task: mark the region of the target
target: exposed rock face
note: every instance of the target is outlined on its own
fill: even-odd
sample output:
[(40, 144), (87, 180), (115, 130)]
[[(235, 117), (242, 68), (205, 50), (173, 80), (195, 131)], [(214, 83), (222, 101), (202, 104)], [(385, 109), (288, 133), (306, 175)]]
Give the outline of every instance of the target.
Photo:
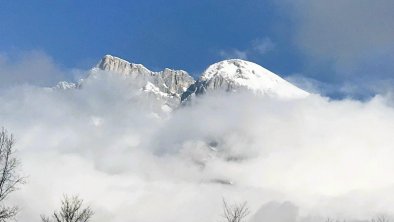
[(137, 64), (131, 63), (125, 60), (109, 55), (105, 55), (101, 60), (96, 66), (96, 68), (97, 68), (104, 71), (114, 72), (120, 74), (129, 76), (135, 78), (149, 78), (151, 75), (153, 73), (141, 64)]
[(166, 69), (158, 74), (158, 78), (160, 85), (166, 86), (166, 91), (173, 94), (180, 95), (186, 91), (189, 86), (195, 82), (195, 80), (186, 72), (182, 70), (175, 70), (167, 69), (166, 67)]
[[(180, 98), (182, 94), (186, 91), (189, 86), (196, 81), (185, 71), (181, 70), (174, 70), (166, 68), (165, 70), (159, 72), (155, 72), (151, 71), (142, 65), (138, 64), (131, 63), (125, 60), (109, 55), (105, 55), (100, 63), (95, 67), (101, 70), (106, 71), (117, 73), (127, 76), (134, 79), (142, 84), (146, 91), (152, 88), (152, 84), (162, 93), (166, 94), (170, 97), (175, 97)], [(146, 87), (147, 83), (151, 86)]]
[(210, 91), (219, 90), (230, 92), (244, 90), (250, 90), (256, 93), (281, 98), (295, 98), (304, 97), (310, 94), (300, 89), (268, 70), (254, 63), (237, 59), (232, 60), (225, 60), (214, 64), (208, 67), (199, 79), (193, 84), (189, 88), (182, 96), (181, 100), (185, 101), (196, 95), (200, 95)]

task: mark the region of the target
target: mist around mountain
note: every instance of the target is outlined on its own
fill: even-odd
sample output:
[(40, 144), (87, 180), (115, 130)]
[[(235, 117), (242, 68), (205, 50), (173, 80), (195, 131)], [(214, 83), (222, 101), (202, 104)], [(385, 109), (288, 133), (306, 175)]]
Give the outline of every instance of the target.
[(79, 194), (96, 213), (91, 221), (106, 222), (140, 221), (144, 222), (221, 221), (223, 198), (234, 204), (247, 201), (251, 212), (246, 221), (257, 222), (262, 221), (293, 222), (325, 221), (329, 218), (350, 221), (367, 220), (381, 214), (393, 216), (394, 190), (392, 173), (394, 152), (392, 148), (394, 124), (393, 98), (388, 95), (379, 95), (368, 101), (358, 101), (347, 99), (335, 101), (303, 90), (256, 64), (241, 60), (226, 60), (212, 65), (195, 81), (186, 71), (166, 69), (160, 72), (153, 72), (143, 66), (111, 56), (105, 56), (97, 66), (87, 72), (83, 79), (74, 83), (61, 82), (56, 87), (46, 88), (30, 85), (19, 85), (0, 91), (0, 108), (1, 124), (14, 133), (23, 173), (28, 176), (28, 183), (8, 200), (20, 207), (19, 221), (40, 221), (39, 214), (50, 214), (63, 194)]

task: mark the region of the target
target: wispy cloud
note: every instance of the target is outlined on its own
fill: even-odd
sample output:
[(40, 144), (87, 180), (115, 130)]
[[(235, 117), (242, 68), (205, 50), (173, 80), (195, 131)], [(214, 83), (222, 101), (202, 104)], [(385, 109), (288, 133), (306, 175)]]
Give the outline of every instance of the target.
[(243, 51), (236, 49), (233, 49), (229, 50), (221, 50), (219, 53), (219, 54), (222, 58), (229, 59), (247, 59), (248, 57), (248, 53), (247, 51)]
[(256, 39), (250, 42), (249, 47), (245, 49), (233, 49), (223, 50), (219, 51), (219, 54), (222, 58), (227, 59), (235, 58), (242, 59), (248, 59), (250, 56), (263, 55), (275, 49), (275, 45), (269, 37), (262, 38)]
[(14, 55), (5, 54), (5, 53), (0, 54), (0, 87), (17, 85), (20, 84), (31, 84), (44, 86), (53, 84), (62, 79), (66, 77), (64, 72), (54, 63), (52, 59), (44, 53), (40, 51), (31, 51), (29, 52), (25, 52)]
[(252, 42), (252, 51), (258, 53), (258, 54), (263, 55), (273, 50), (274, 50), (275, 45), (270, 38), (264, 37), (266, 38), (257, 39), (253, 41)]

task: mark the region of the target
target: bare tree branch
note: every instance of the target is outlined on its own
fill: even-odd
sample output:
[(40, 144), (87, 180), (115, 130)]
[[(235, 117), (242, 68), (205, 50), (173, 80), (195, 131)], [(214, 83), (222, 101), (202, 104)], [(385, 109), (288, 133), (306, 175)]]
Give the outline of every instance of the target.
[(248, 216), (250, 212), (248, 207), (247, 206), (247, 202), (240, 204), (229, 205), (225, 199), (223, 199), (223, 216), (225, 220), (225, 222), (242, 222)]
[(82, 208), (83, 202), (83, 200), (79, 199), (78, 196), (67, 197), (66, 194), (61, 202), (61, 208), (59, 212), (54, 212), (51, 219), (48, 217), (41, 215), (41, 218), (42, 222), (88, 222), (93, 215), (94, 214), (90, 207)]
[(7, 221), (15, 217), (18, 211), (18, 207), (7, 207), (3, 205), (4, 200), (9, 196), (9, 194), (18, 189), (20, 184), (24, 184), (26, 179), (18, 174), (19, 161), (14, 156), (15, 152), (14, 147), (15, 142), (12, 134), (9, 135), (7, 131), (3, 128), (1, 128), (0, 133), (0, 222)]
[(371, 218), (371, 222), (388, 222), (390, 221), (388, 217), (385, 215), (379, 215), (377, 216), (372, 219)]

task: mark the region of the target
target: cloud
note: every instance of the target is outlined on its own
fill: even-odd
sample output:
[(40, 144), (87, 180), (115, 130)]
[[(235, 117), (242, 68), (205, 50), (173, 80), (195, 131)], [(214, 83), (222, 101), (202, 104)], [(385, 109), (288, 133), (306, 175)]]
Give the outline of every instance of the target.
[(316, 1), (308, 0), (303, 0), (296, 3), (291, 3), (291, 11), (295, 20), (297, 25), (296, 34), (296, 41), (303, 50), (312, 56), (324, 57), (344, 62), (352, 62), (377, 50), (379, 51), (388, 49), (388, 47), (393, 47), (392, 37), (394, 34), (394, 25), (391, 21), (394, 19), (394, 15), (391, 13), (394, 8), (394, 3), (388, 0), (368, 1), (369, 0), (355, 1), (326, 1), (320, 0)]
[(270, 38), (266, 37), (264, 38), (259, 38), (252, 41), (251, 42), (249, 47), (243, 50), (237, 49), (223, 50), (219, 51), (219, 54), (222, 58), (227, 59), (236, 59), (236, 58), (245, 60), (252, 56), (261, 55), (263, 55), (271, 51), (275, 48), (275, 45)]
[(393, 90), (392, 86), (394, 82), (394, 79), (387, 78), (379, 79), (367, 79), (361, 76), (358, 80), (338, 82), (325, 82), (312, 78), (306, 76), (301, 74), (294, 74), (285, 78), (290, 82), (295, 85), (307, 91), (329, 97), (335, 99), (348, 98), (352, 98), (358, 100), (367, 100), (372, 98), (375, 94), (382, 95), (388, 95), (392, 94)]
[(0, 54), (0, 87), (8, 87), (23, 84), (30, 84), (44, 86), (50, 86), (55, 84), (59, 81), (67, 78), (69, 73), (65, 71), (55, 64), (52, 58), (40, 51), (31, 51), (15, 54)]
[[(336, 0), (332, 1), (316, 0), (303, 0), (299, 1), (279, 1), (275, 3), (291, 22), (291, 36), (296, 46), (304, 56), (304, 66), (303, 75), (323, 81), (357, 97), (363, 97), (381, 93), (381, 89), (371, 86), (379, 85), (383, 82), (393, 82), (393, 74), (394, 44), (392, 40), (394, 33), (394, 16), (392, 12), (394, 8), (394, 2), (389, 0), (370, 1), (366, 0), (356, 1), (350, 0), (346, 1)], [(336, 94), (345, 94), (337, 90)]]
[(254, 222), (268, 221), (277, 222), (293, 222), (297, 221), (298, 213), (298, 209), (296, 206), (289, 202), (280, 203), (276, 202), (272, 202), (265, 204), (258, 209), (253, 218), (251, 221)]
[(272, 41), (271, 39), (266, 37), (266, 38), (257, 39), (252, 42), (252, 47), (253, 51), (257, 52), (259, 54), (263, 55), (270, 51), (271, 51), (274, 49), (275, 45)]
[(366, 102), (350, 100), (333, 101), (317, 95), (297, 100), (280, 100), (246, 93), (228, 94), (210, 94), (194, 100), (190, 106), (184, 106), (171, 113), (162, 112), (163, 101), (141, 92), (133, 81), (119, 76), (103, 72), (85, 81), (82, 88), (77, 90), (52, 90), (31, 85), (20, 85), (0, 91), (0, 108), (1, 124), (16, 136), (18, 155), (23, 165), (23, 173), (29, 176), (27, 185), (12, 195), (9, 201), (21, 206), (20, 221), (40, 221), (39, 214), (48, 214), (59, 205), (59, 201), (63, 194), (79, 194), (95, 211), (94, 221), (139, 221), (143, 222), (160, 221), (168, 222), (185, 221), (220, 221), (222, 210), (222, 197), (232, 203), (247, 201), (251, 210), (250, 221), (260, 221), (268, 217), (279, 222), (323, 220), (328, 217), (350, 220), (368, 219), (379, 213), (394, 214), (392, 207), (394, 203), (393, 152), (394, 111), (392, 97), (377, 96)]
[(236, 49), (233, 49), (229, 50), (221, 50), (219, 53), (220, 56), (225, 59), (242, 59), (246, 60), (248, 57), (248, 53), (249, 52)]

